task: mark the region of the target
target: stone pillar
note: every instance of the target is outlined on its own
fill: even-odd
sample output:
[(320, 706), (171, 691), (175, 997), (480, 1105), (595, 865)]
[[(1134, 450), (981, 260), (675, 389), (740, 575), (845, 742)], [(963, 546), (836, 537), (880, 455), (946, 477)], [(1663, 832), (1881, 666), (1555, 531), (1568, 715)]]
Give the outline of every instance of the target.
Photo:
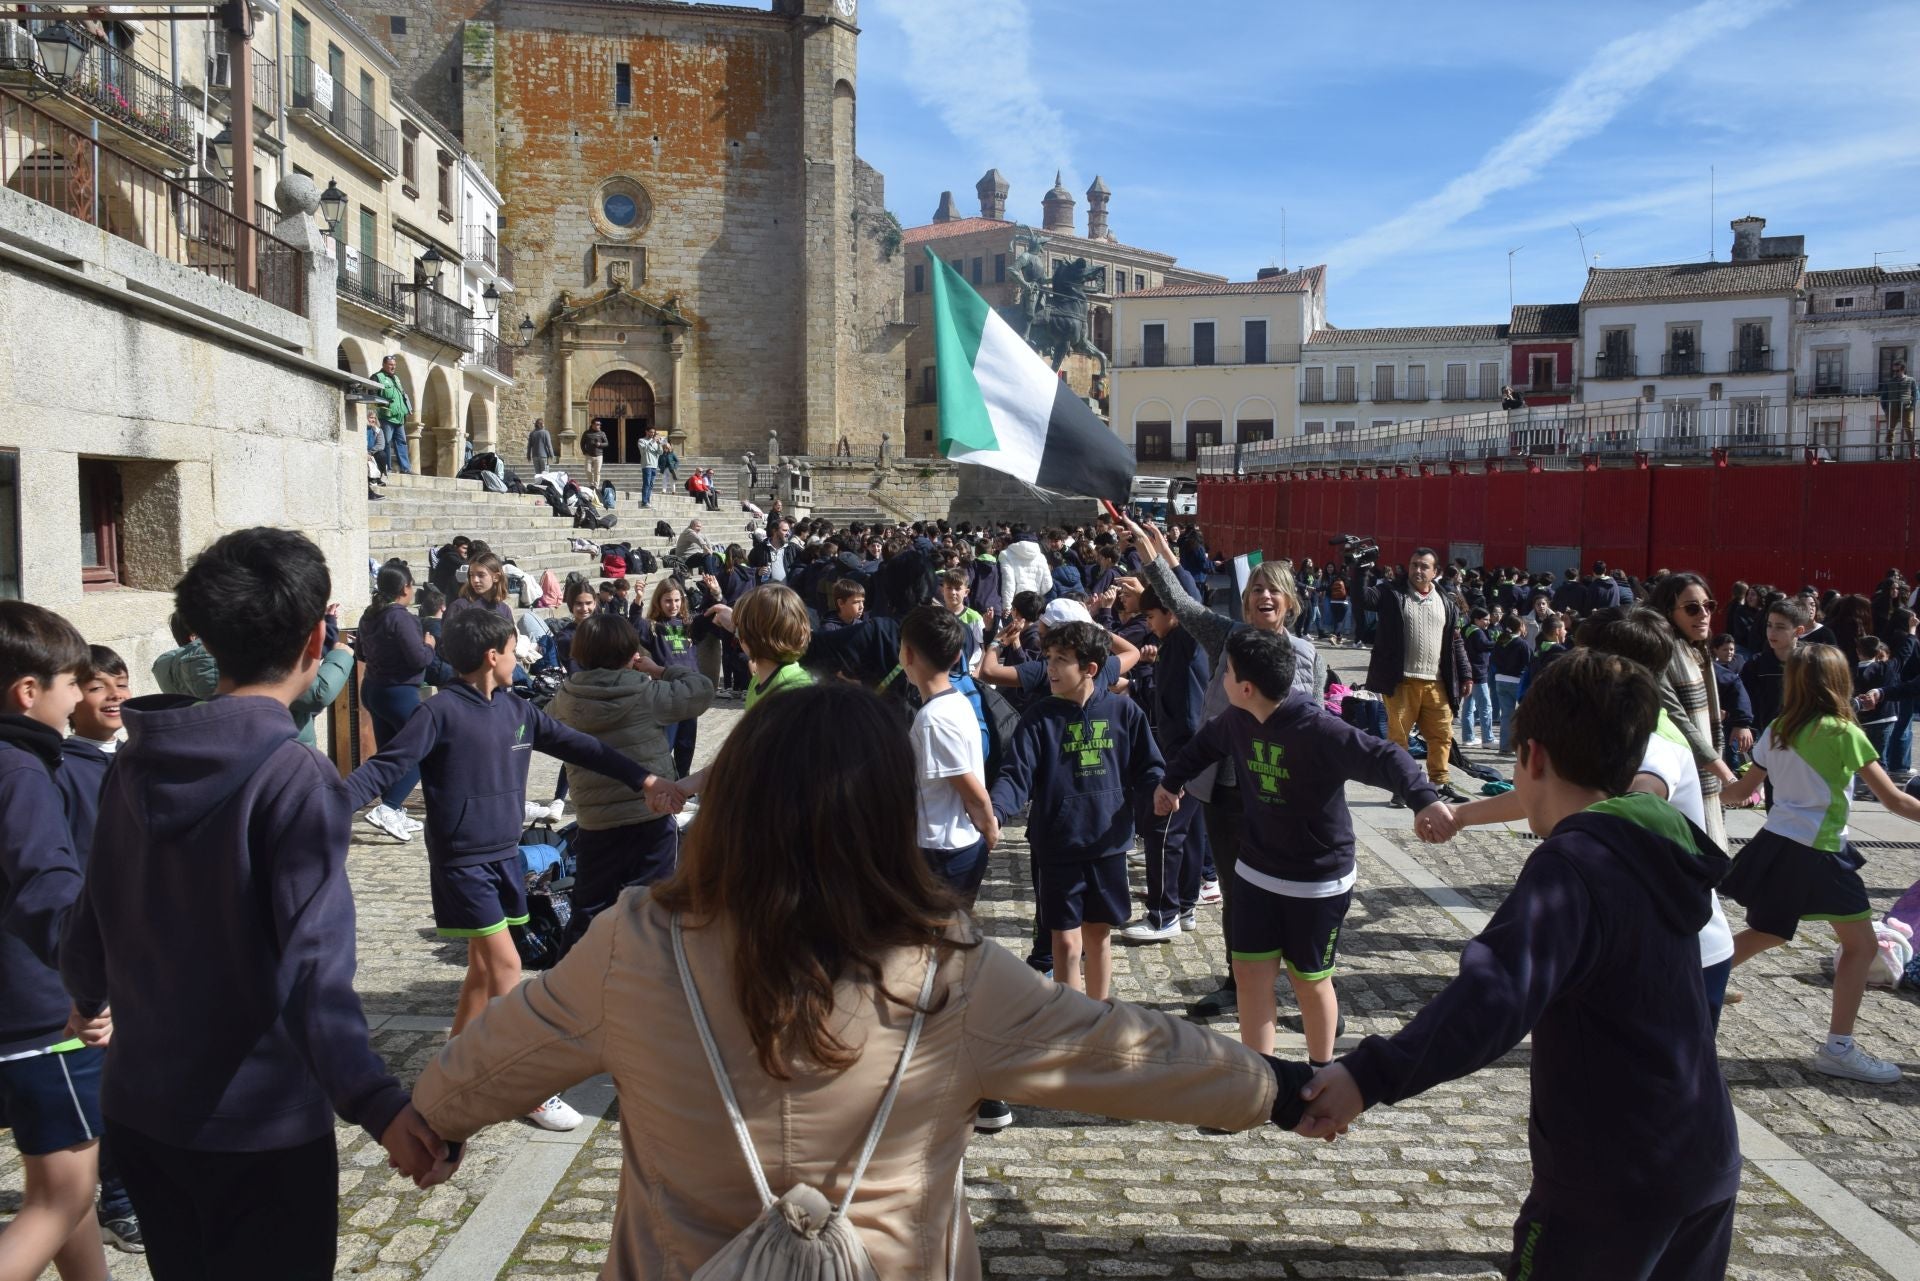
[(676, 454), (684, 455), (688, 452), (687, 433), (681, 421), (682, 407), (682, 394), (681, 375), (684, 344), (676, 341), (670, 346), (671, 360), (669, 384), (669, 403), (671, 407), (671, 420), (665, 426), (666, 435), (670, 446)]
[(572, 349), (559, 346), (554, 361), (559, 391), (560, 409), (556, 419), (555, 439), (559, 458), (575, 457), (575, 446), (580, 433), (575, 430), (572, 383)]
[(414, 473), (419, 475), (438, 474), (429, 470), (424, 449), (426, 442), (426, 425), (416, 412), (408, 416), (405, 426), (409, 457)]

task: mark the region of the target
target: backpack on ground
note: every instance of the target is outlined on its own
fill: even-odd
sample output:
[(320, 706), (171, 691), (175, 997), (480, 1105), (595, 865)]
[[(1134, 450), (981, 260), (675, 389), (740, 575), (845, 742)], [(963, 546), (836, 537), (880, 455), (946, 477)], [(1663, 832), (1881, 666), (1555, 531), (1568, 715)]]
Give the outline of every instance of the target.
[(671, 539), (675, 536), (675, 531), (667, 520), (657, 520), (653, 531), (655, 537)]
[[(695, 1028), (763, 1208), (762, 1213), (692, 1274), (691, 1281), (788, 1281), (791, 1277), (814, 1281), (869, 1281), (877, 1275), (866, 1246), (846, 1215), (885, 1128), (923, 1028), (937, 970), (938, 952), (929, 952), (926, 972), (903, 1048), (838, 1206), (833, 1205), (817, 1188), (801, 1182), (776, 1199), (769, 1186), (719, 1052), (686, 957), (680, 913), (674, 913), (671, 927), (674, 956)], [(948, 1276), (953, 1274), (959, 1244), (958, 1217), (966, 1209), (956, 1180), (955, 1221), (949, 1225)]]
[(501, 493), (509, 492), (506, 484), (497, 473), (489, 471), (479, 472), (479, 479), (484, 489), (490, 492)]
[(563, 602), (560, 580), (551, 568), (543, 571), (539, 580), (540, 591), (537, 603), (541, 608), (551, 608), (559, 605)]
[(528, 922), (508, 927), (524, 969), (547, 969), (558, 963), (566, 951), (566, 936), (572, 916), (571, 893), (575, 867), (568, 848), (578, 825), (572, 823), (557, 833), (549, 822), (526, 827), (519, 841), (523, 867), (527, 880)]
[(652, 552), (644, 548), (639, 548), (628, 553), (627, 560), (630, 573), (651, 574), (657, 571), (659, 567), (658, 560)]

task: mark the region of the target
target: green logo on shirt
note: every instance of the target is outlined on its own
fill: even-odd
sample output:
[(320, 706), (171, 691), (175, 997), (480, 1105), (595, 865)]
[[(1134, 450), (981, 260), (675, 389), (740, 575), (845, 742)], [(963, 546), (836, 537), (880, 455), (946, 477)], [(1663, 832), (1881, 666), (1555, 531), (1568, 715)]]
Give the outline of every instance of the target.
[(1281, 745), (1255, 740), (1251, 742), (1252, 758), (1246, 762), (1247, 771), (1259, 780), (1259, 790), (1263, 798), (1279, 796), (1278, 781), (1290, 779), (1290, 771), (1281, 762), (1285, 751)]
[(1104, 773), (1104, 767), (1100, 752), (1114, 749), (1115, 741), (1105, 733), (1110, 722), (1103, 720), (1095, 720), (1090, 722), (1070, 723), (1066, 726), (1066, 738), (1062, 745), (1063, 755), (1075, 757), (1082, 773)]

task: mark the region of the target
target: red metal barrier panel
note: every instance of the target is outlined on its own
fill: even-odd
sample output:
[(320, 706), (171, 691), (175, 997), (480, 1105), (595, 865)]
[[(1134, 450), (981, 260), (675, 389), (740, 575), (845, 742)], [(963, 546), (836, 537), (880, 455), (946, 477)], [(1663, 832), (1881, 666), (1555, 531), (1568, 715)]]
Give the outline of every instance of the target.
[(1808, 483), (1814, 470), (1798, 464), (1719, 468), (1715, 476), (1714, 517), (1712, 523), (1712, 580), (1719, 600), (1726, 601), (1734, 581), (1774, 583), (1791, 592), (1804, 582), (1809, 563), (1818, 563), (1821, 557), (1809, 544), (1819, 523), (1807, 511)]
[(1363, 537), (1383, 538), (1389, 532), (1386, 528), (1390, 506), (1385, 497), (1387, 482), (1368, 479), (1344, 482), (1344, 486), (1352, 492), (1351, 513), (1337, 532), (1354, 534)]
[(1711, 574), (1717, 524), (1732, 515), (1715, 510), (1716, 469), (1709, 467), (1664, 467), (1651, 472), (1649, 562), (1649, 573), (1663, 569)]
[(1528, 476), (1525, 488), (1525, 542), (1531, 546), (1580, 547), (1587, 475), (1583, 472), (1553, 471)]
[(1789, 591), (1804, 583), (1849, 593), (1870, 594), (1890, 568), (1899, 567), (1904, 574), (1915, 568), (1916, 545), (1912, 535), (1913, 509), (1911, 505), (1914, 465), (1901, 461), (1781, 469), (1802, 472), (1808, 479), (1802, 576), (1778, 584)]
[(1270, 483), (1274, 486), (1274, 512), (1273, 525), (1278, 539), (1289, 544), (1298, 541), (1294, 523), (1293, 502), (1298, 487), (1282, 474), (1277, 474)]
[(1586, 488), (1579, 543), (1586, 567), (1599, 559), (1634, 576), (1644, 578), (1650, 567), (1647, 563), (1651, 472), (1636, 468), (1582, 473)]
[(1487, 517), (1488, 477), (1484, 474), (1463, 474), (1449, 476), (1445, 481), (1450, 494), (1449, 503), (1450, 523), (1449, 540), (1485, 544), (1487, 537)]
[(1488, 565), (1524, 566), (1526, 562), (1526, 492), (1529, 481), (1537, 478), (1522, 472), (1498, 472), (1486, 477), (1486, 517), (1484, 545)]
[(1279, 486), (1277, 479), (1271, 476), (1260, 476), (1255, 481), (1257, 527), (1263, 540), (1272, 543), (1281, 542), (1277, 513)]
[(1396, 564), (1409, 560), (1413, 547), (1421, 545), (1431, 545), (1436, 532), (1423, 524), (1418, 492), (1420, 483), (1417, 477), (1396, 477), (1380, 482), (1381, 498), (1380, 524), (1389, 532), (1389, 541), (1383, 544), (1383, 552)]
[(1444, 474), (1420, 478), (1417, 482), (1420, 501), (1421, 527), (1425, 538), (1442, 540), (1448, 544), (1459, 538), (1454, 531), (1451, 504), (1453, 493), (1452, 479)]

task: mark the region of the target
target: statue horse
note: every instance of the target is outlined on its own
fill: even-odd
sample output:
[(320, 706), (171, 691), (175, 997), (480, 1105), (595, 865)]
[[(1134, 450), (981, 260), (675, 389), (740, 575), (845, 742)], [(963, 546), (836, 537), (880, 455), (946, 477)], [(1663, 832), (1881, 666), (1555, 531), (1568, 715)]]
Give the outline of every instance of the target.
[(1096, 361), (1100, 378), (1108, 372), (1108, 359), (1090, 339), (1088, 292), (1104, 292), (1106, 281), (1106, 267), (1090, 266), (1084, 258), (1059, 261), (1054, 268), (1050, 287), (1025, 335), (1028, 341), (1058, 371), (1068, 354), (1079, 353)]

